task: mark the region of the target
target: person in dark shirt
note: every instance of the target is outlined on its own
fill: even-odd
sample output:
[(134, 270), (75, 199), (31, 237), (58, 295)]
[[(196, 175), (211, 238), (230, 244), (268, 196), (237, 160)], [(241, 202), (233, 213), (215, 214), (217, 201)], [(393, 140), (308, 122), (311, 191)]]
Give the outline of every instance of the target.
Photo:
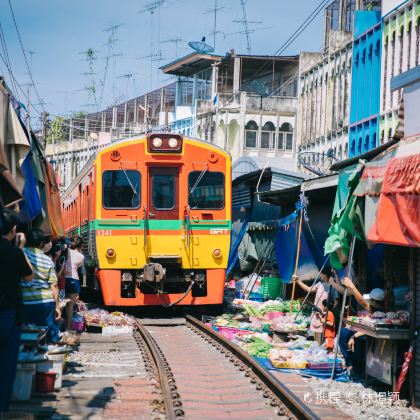
[(8, 411), (13, 389), (14, 378), (15, 379), (19, 345), (20, 339), (20, 314), (22, 303), (20, 288), (20, 279), (31, 280), (33, 275), (31, 266), (22, 250), (25, 243), (25, 237), (22, 233), (16, 234), (16, 226), (19, 222), (19, 218), (17, 213), (8, 209), (4, 209), (1, 221), (0, 258), (1, 275), (0, 276), (0, 370), (1, 374), (0, 387), (0, 413)]

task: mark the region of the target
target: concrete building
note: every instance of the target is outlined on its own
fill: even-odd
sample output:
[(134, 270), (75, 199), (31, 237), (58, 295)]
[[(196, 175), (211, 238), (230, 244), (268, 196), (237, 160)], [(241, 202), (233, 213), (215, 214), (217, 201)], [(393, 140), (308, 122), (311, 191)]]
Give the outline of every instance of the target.
[(243, 156), (273, 158), (279, 159), (279, 165), (290, 169), (294, 168), (295, 145), (294, 135), (297, 106), (297, 77), (299, 56), (258, 56), (240, 55), (232, 51), (223, 57), (206, 54), (194, 53), (161, 67), (164, 73), (177, 76), (179, 86), (174, 114), (169, 116), (169, 128), (174, 131), (179, 131), (213, 143), (229, 151), (234, 161)]
[(348, 157), (352, 157), (366, 152), (371, 149), (376, 148), (379, 144), (379, 111), (380, 89), (381, 59), (381, 40), (382, 36), (381, 21), (381, 16), (380, 12), (374, 11), (355, 11), (354, 28), (352, 78), (351, 101), (350, 118), (349, 153)]
[(380, 1), (350, 0), (336, 0), (325, 9), (324, 43), (320, 53), (301, 53), (300, 57), (299, 80), (299, 101), (297, 123), (298, 169), (318, 167), (321, 173), (328, 170), (327, 166), (335, 159), (339, 160), (346, 159), (349, 155), (349, 137), (350, 115), (351, 83), (353, 60), (353, 29), (355, 12), (359, 10), (375, 10), (380, 9)]
[(380, 106), (380, 140), (381, 144), (388, 141), (396, 127), (398, 120), (398, 110), (402, 94), (402, 89), (391, 91), (390, 85), (391, 79), (419, 64), (420, 50), (420, 2), (412, 0), (401, 1), (389, 0), (384, 0), (382, 12), (382, 68), (381, 83)]

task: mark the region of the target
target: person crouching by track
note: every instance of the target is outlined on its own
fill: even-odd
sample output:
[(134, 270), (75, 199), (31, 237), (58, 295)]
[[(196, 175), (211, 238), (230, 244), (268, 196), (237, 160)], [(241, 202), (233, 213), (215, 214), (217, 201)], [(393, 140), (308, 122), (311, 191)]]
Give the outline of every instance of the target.
[(20, 280), (23, 279), (29, 282), (33, 277), (32, 269), (22, 250), (25, 242), (25, 237), (22, 233), (16, 234), (16, 226), (19, 222), (18, 214), (14, 211), (9, 209), (5, 209), (1, 217), (0, 256), (0, 264), (2, 271), (0, 278), (0, 387), (0, 414), (8, 411), (10, 402), (12, 395), (18, 358), (18, 351), (20, 342), (21, 302)]
[(72, 321), (74, 312), (74, 307), (79, 298), (79, 294), (81, 289), (80, 286), (79, 269), (83, 268), (84, 260), (84, 255), (82, 254), (83, 240), (80, 236), (74, 238), (73, 242), (69, 249), (65, 268), (64, 272), (66, 285), (65, 284), (66, 296), (70, 301), (66, 305), (66, 329), (71, 330)]
[(24, 308), (24, 315), (23, 319), (25, 323), (32, 323), (39, 326), (48, 326), (48, 331), (46, 337), (47, 342), (52, 343), (59, 343), (59, 332), (57, 320), (61, 318), (61, 312), (59, 303), (57, 279), (54, 262), (41, 250), (44, 248), (46, 239), (43, 231), (39, 229), (28, 230), (26, 245), (24, 252), (33, 268), (34, 276), (33, 280), (29, 282), (25, 281), (21, 281), (21, 285)]

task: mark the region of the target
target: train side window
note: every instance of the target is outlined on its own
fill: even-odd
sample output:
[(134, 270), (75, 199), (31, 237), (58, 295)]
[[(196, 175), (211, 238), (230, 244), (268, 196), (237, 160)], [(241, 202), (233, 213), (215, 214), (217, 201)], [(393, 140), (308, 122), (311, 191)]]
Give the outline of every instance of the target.
[(157, 210), (170, 210), (174, 209), (175, 205), (175, 176), (173, 175), (161, 174), (163, 175), (153, 175), (152, 180), (152, 200), (153, 208)]
[(221, 172), (212, 172), (192, 171), (188, 177), (188, 192), (189, 190), (188, 202), (191, 209), (208, 209), (212, 210), (223, 209), (225, 204), (225, 199), (224, 174)]
[(102, 185), (103, 183), (103, 207), (107, 209), (126, 209), (131, 208), (135, 209), (140, 207), (141, 185), (141, 176), (139, 172), (134, 170), (110, 170), (103, 172)]

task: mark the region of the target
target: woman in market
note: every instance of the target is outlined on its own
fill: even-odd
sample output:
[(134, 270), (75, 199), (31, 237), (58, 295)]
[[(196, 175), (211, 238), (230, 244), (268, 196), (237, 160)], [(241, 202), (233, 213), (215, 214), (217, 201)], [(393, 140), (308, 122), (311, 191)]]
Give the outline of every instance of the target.
[[(356, 332), (345, 327), (340, 330), (339, 345), (347, 366), (351, 375), (362, 373), (364, 362), (364, 347), (363, 336), (363, 332)], [(383, 310), (385, 294), (383, 289), (375, 288), (368, 294), (366, 300), (364, 297), (356, 287), (350, 278), (346, 277), (342, 281), (342, 285), (348, 289), (348, 293), (353, 295), (357, 302), (362, 308), (370, 313), (372, 313), (377, 310)]]
[[(333, 273), (330, 267), (324, 266), (321, 270), (319, 277), (320, 281), (316, 283), (311, 287), (303, 283), (303, 281), (298, 278), (297, 283), (301, 289), (308, 293), (315, 293), (314, 306), (320, 308), (323, 301), (328, 299), (329, 295), (333, 300), (337, 296), (337, 292), (330, 283), (333, 279)], [(316, 315), (316, 311), (313, 311), (311, 318), (311, 322), (310, 329), (314, 334), (315, 339), (321, 346), (323, 342), (322, 338), (323, 332), (323, 324), (320, 319)]]
[(69, 249), (64, 273), (65, 277), (65, 283), (66, 297), (70, 299), (66, 306), (66, 329), (71, 330), (72, 321), (74, 312), (74, 307), (79, 298), (80, 289), (79, 269), (83, 268), (84, 260), (84, 256), (82, 253), (83, 239), (79, 236), (74, 239), (72, 244)]

